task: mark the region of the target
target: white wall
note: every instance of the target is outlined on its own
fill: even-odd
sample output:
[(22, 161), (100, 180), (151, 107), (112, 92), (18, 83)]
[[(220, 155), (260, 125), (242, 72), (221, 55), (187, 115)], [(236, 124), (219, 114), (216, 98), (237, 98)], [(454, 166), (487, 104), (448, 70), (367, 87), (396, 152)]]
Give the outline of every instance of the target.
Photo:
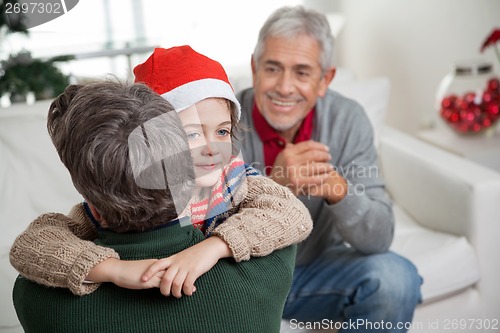
[(306, 0), (305, 4), (316, 9), (340, 11), (346, 16), (346, 23), (337, 40), (337, 55), (338, 65), (350, 68), (361, 78), (384, 75), (390, 77), (392, 84), (392, 92), (388, 114), (386, 121), (391, 125), (413, 134), (436, 114), (433, 106), (436, 89), (441, 79), (449, 70), (452, 63), (457, 60), (475, 58), (486, 59), (494, 63), (500, 73), (500, 64), (492, 49), (487, 49), (482, 55), (479, 51), (481, 44), (494, 27), (500, 27), (500, 0), (494, 0)]

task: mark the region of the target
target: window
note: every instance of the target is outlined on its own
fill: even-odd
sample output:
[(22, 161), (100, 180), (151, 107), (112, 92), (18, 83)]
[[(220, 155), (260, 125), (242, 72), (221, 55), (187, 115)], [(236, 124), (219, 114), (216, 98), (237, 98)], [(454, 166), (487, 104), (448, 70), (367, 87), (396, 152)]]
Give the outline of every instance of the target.
[(105, 57), (112, 52), (118, 53), (129, 47), (142, 47), (155, 46), (166, 47), (188, 44), (198, 51), (221, 62), (229, 74), (244, 70), (250, 73), (250, 58), (260, 27), (272, 11), (281, 6), (301, 4), (301, 0), (282, 0), (254, 1), (214, 0), (210, 1), (198, 0), (167, 1), (163, 0), (80, 0), (76, 7), (64, 15), (43, 25), (31, 28), (29, 36), (11, 35), (0, 43), (0, 56), (3, 60), (11, 53), (16, 53), (22, 49), (30, 51), (34, 57), (48, 57), (65, 54), (73, 54), (81, 59), (60, 65), (63, 70), (80, 78), (99, 78), (109, 73), (123, 79), (130, 75), (129, 68), (145, 60), (151, 52), (126, 56)]

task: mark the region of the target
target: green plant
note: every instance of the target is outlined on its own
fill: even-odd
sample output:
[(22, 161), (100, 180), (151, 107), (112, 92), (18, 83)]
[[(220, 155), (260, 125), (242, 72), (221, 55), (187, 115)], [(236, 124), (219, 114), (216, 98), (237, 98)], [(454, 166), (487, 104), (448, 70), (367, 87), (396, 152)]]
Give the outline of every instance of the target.
[(0, 62), (0, 96), (6, 93), (10, 93), (11, 97), (21, 95), (25, 95), (30, 92), (34, 93), (36, 99), (42, 99), (51, 98), (63, 92), (67, 85), (69, 85), (69, 77), (61, 72), (54, 63), (61, 61), (67, 61), (75, 58), (71, 56), (64, 56), (52, 58), (47, 60), (34, 59), (28, 51), (23, 51), (15, 55), (10, 55), (8, 59)]
[[(72, 56), (63, 56), (51, 58), (46, 60), (33, 58), (30, 52), (26, 51), (22, 51), (18, 53), (9, 55), (8, 59), (0, 61), (0, 97), (9, 92), (12, 99), (21, 96), (22, 99), (30, 92), (34, 93), (36, 99), (43, 99), (55, 97), (62, 92), (69, 83), (69, 76), (62, 73), (56, 65), (57, 62), (70, 60), (75, 58)], [(5, 9), (7, 3), (19, 3), (19, 0), (0, 0), (0, 42), (6, 39), (7, 35), (14, 33), (21, 33), (29, 36), (29, 31), (24, 24), (22, 13), (16, 14), (6, 14)]]

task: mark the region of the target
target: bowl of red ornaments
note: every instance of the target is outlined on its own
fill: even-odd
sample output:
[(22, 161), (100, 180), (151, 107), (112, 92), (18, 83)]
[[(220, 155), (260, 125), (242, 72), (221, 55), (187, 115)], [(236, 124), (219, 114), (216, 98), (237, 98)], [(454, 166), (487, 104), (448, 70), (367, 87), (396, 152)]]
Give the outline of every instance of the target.
[(471, 61), (458, 63), (454, 66), (454, 70), (443, 79), (438, 90), (436, 98), (440, 116), (443, 121), (458, 133), (463, 134), (467, 134), (482, 133), (494, 126), (500, 117), (500, 81), (498, 77), (493, 74), (491, 64)]

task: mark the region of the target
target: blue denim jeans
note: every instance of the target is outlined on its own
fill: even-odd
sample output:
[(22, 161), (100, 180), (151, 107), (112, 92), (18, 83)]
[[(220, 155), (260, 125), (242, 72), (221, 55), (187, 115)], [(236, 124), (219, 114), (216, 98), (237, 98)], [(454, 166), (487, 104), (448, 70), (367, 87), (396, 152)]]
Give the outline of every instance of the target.
[(415, 307), (421, 301), (420, 288), (422, 280), (413, 264), (404, 258), (392, 252), (370, 255), (364, 255), (346, 246), (342, 245), (331, 248), (309, 264), (296, 266), (292, 287), (285, 305), (283, 318), (305, 323), (320, 322), (326, 320), (343, 321), (341, 332), (407, 332), (406, 328), (411, 323)]

